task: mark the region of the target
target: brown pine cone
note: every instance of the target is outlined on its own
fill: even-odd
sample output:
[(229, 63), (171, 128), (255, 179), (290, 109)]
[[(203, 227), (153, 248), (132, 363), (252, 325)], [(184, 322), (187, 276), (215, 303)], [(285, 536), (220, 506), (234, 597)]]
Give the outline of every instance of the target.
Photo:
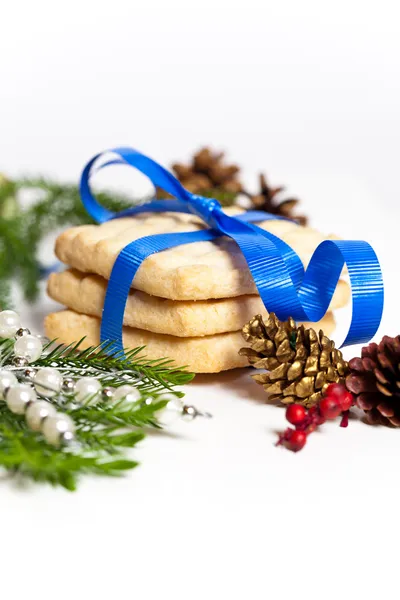
[(295, 215), (294, 210), (299, 201), (294, 198), (290, 198), (280, 201), (276, 198), (286, 189), (282, 187), (273, 188), (269, 186), (265, 177), (262, 173), (260, 176), (260, 192), (254, 196), (248, 194), (253, 204), (255, 209), (282, 216), (295, 220), (301, 225), (307, 225), (307, 217), (300, 215)]
[(370, 424), (379, 424), (400, 427), (400, 336), (394, 337), (384, 336), (379, 344), (372, 343), (362, 349), (362, 358), (353, 358), (349, 363), (351, 372), (346, 379), (346, 386), (356, 397), (356, 405), (365, 411), (367, 420)]
[(284, 404), (300, 403), (307, 407), (312, 406), (320, 400), (324, 392), (331, 383), (340, 383), (344, 385), (345, 377), (348, 372), (348, 364), (343, 358), (342, 353), (335, 348), (334, 342), (324, 335), (321, 330), (318, 335), (312, 328), (307, 329), (302, 325), (298, 327), (293, 319), (289, 318), (286, 322), (282, 322), (271, 312), (265, 324), (261, 315), (255, 316), (243, 329), (243, 338), (250, 343), (250, 348), (242, 348), (239, 354), (247, 356), (250, 364), (258, 369), (267, 369), (266, 373), (257, 374), (253, 376), (256, 382), (262, 385), (269, 395), (271, 400), (278, 400)]
[(211, 151), (209, 148), (204, 148), (194, 155), (190, 165), (184, 165), (177, 163), (171, 166), (174, 172), (183, 185), (190, 191), (194, 193), (198, 193), (227, 192), (231, 194), (236, 194), (240, 192), (243, 187), (237, 177), (240, 169), (235, 165), (225, 165), (223, 162), (224, 154)]

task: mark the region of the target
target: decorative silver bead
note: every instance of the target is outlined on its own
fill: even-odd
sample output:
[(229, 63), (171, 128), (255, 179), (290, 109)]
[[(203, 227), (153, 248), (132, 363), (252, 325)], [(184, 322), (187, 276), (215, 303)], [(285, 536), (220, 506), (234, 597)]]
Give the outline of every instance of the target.
[(28, 379), (32, 381), (35, 377), (36, 374), (36, 370), (30, 367), (28, 367), (24, 372), (23, 374), (24, 378)]
[(19, 368), (23, 368), (27, 366), (29, 363), (27, 359), (23, 357), (19, 356), (15, 356), (12, 361), (13, 365)]
[(184, 405), (183, 408), (182, 415), (182, 419), (186, 421), (192, 421), (198, 414), (198, 413), (197, 409), (193, 406), (188, 405)]
[(75, 380), (71, 378), (65, 378), (63, 381), (61, 390), (63, 394), (67, 395), (71, 395), (74, 393), (75, 389)]
[(114, 389), (110, 387), (104, 387), (102, 391), (102, 396), (103, 400), (109, 401), (113, 399), (114, 395)]
[(24, 328), (22, 327), (18, 329), (15, 335), (17, 337), (21, 337), (32, 334), (28, 328)]

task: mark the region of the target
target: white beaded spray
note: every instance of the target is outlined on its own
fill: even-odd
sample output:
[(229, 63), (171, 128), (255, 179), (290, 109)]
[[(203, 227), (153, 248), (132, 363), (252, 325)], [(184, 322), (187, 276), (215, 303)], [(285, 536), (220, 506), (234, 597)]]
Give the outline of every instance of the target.
[[(134, 403), (140, 400), (141, 394), (137, 387), (127, 384), (117, 387), (104, 387), (96, 377), (86, 376), (75, 379), (70, 377), (63, 378), (62, 374), (54, 367), (29, 367), (30, 363), (37, 361), (42, 355), (43, 345), (40, 337), (32, 335), (28, 329), (21, 327), (19, 315), (11, 310), (0, 311), (0, 338), (15, 338), (13, 349), (14, 353), (13, 367), (0, 369), (0, 402), (4, 401), (11, 412), (24, 416), (28, 427), (34, 431), (42, 433), (48, 443), (55, 446), (71, 442), (74, 438), (75, 425), (71, 417), (58, 411), (56, 407), (50, 400), (60, 394), (66, 397), (72, 397), (74, 402), (80, 405), (93, 405), (102, 399), (114, 404), (118, 404), (119, 408), (128, 410)], [(166, 393), (157, 397), (155, 401), (167, 401), (166, 405), (157, 412), (157, 419), (160, 425), (169, 426), (179, 418), (189, 421), (198, 416), (211, 417), (210, 413), (202, 413), (193, 406), (186, 406), (179, 397), (172, 393)], [(20, 375), (21, 383), (13, 371)]]

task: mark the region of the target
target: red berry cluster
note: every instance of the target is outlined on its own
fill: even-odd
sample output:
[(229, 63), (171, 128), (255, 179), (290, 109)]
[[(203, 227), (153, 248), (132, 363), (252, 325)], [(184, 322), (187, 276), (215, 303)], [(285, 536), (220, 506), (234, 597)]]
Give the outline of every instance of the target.
[(327, 389), (325, 395), (319, 402), (308, 410), (303, 406), (299, 404), (293, 404), (288, 407), (286, 411), (286, 417), (289, 422), (296, 427), (295, 429), (289, 428), (279, 436), (278, 445), (283, 445), (288, 449), (294, 452), (301, 450), (305, 445), (309, 434), (313, 432), (316, 428), (327, 420), (335, 419), (342, 413), (341, 427), (346, 427), (348, 423), (348, 416), (349, 410), (354, 403), (354, 398), (344, 385), (338, 384), (331, 384)]

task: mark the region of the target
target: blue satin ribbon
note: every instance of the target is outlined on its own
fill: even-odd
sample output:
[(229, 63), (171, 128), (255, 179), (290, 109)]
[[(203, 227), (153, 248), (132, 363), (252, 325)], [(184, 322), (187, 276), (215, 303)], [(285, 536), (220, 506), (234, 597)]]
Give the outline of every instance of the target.
[[(292, 317), (297, 321), (317, 322), (326, 314), (344, 265), (347, 265), (352, 291), (352, 321), (343, 346), (370, 341), (378, 328), (382, 317), (384, 295), (382, 275), (378, 259), (372, 247), (366, 241), (346, 241), (326, 240), (317, 247), (306, 270), (298, 256), (289, 245), (276, 236), (256, 226), (256, 222), (283, 218), (263, 212), (251, 211), (232, 218), (225, 214), (217, 200), (203, 197), (189, 193), (173, 175), (153, 160), (131, 148), (116, 148), (93, 157), (83, 170), (80, 187), (82, 201), (89, 214), (99, 223), (144, 212), (178, 212), (195, 214), (203, 220), (208, 229), (191, 232), (162, 234), (143, 237), (127, 245), (119, 254), (114, 264), (108, 284), (101, 323), (101, 342), (112, 341), (111, 352), (123, 352), (122, 330), (125, 307), (132, 282), (142, 262), (150, 255), (176, 246), (202, 241), (211, 241), (226, 235), (236, 242), (245, 258), (261, 298), (268, 311), (273, 312), (282, 320)], [(162, 189), (173, 196), (174, 200), (156, 200), (116, 213), (112, 212), (99, 204), (92, 194), (89, 183), (91, 176), (101, 169), (116, 164), (125, 164), (136, 168), (149, 178), (153, 185)], [(117, 157), (96, 167), (99, 158), (111, 152)]]

